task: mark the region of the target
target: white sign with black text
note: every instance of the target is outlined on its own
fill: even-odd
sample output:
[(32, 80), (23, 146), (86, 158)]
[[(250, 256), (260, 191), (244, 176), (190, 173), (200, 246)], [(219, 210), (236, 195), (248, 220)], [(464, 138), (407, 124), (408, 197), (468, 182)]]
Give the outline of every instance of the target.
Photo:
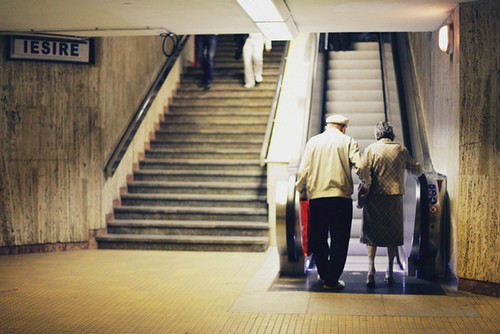
[(10, 36), (10, 51), (8, 55), (9, 59), (18, 60), (31, 60), (50, 61), (61, 62), (84, 63), (94, 63), (93, 54), (93, 41), (88, 39), (84, 40), (61, 39), (57, 38), (22, 36)]

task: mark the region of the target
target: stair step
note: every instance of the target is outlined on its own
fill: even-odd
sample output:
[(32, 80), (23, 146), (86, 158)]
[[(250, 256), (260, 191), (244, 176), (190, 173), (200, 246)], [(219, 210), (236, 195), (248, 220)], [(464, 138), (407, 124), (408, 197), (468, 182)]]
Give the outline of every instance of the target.
[(215, 160), (187, 159), (148, 159), (140, 162), (140, 169), (159, 169), (168, 168), (172, 169), (193, 170), (232, 170), (236, 168), (242, 168), (255, 170), (260, 168), (260, 160), (221, 160), (223, 159)]
[[(212, 87), (208, 92), (213, 93), (214, 92), (236, 91), (254, 92), (258, 91), (275, 90), (276, 86), (276, 82), (262, 82), (250, 89), (245, 88), (241, 81), (237, 84), (231, 83), (215, 83)], [(190, 82), (181, 82), (179, 90), (182, 91), (189, 91), (201, 93), (207, 92), (203, 87), (198, 86), (198, 83)]]
[(232, 139), (237, 138), (241, 136), (245, 138), (263, 138), (265, 130), (265, 126), (256, 130), (247, 130), (240, 127), (238, 128), (215, 129), (205, 128), (185, 128), (187, 129), (179, 128), (170, 128), (158, 130), (156, 133), (156, 137), (159, 139), (163, 139), (169, 137), (174, 137), (181, 136), (185, 138), (194, 139), (194, 138), (199, 139), (210, 137), (219, 138), (223, 137), (226, 139)]
[(221, 136), (234, 135), (238, 136), (240, 135), (249, 137), (254, 136), (264, 136), (266, 128), (266, 126), (249, 126), (247, 127), (243, 125), (225, 126), (221, 125), (217, 126), (213, 125), (195, 125), (189, 126), (184, 124), (177, 126), (170, 124), (162, 127), (157, 131), (156, 136), (161, 137), (167, 135), (173, 136), (176, 135), (181, 135), (190, 137), (209, 136), (219, 137)]
[[(244, 74), (244, 70), (242, 66), (242, 68), (219, 68), (216, 66), (214, 73), (214, 78), (219, 77), (219, 78), (230, 77), (230, 78), (235, 77), (242, 78)], [(270, 68), (265, 68), (264, 66), (263, 71), (263, 78), (276, 78), (279, 74), (279, 68), (274, 67)], [(202, 77), (203, 73), (199, 66), (194, 68), (190, 68), (184, 75), (185, 78), (193, 76), (194, 77)]]
[(185, 140), (180, 140), (176, 141), (172, 140), (161, 140), (155, 139), (150, 142), (151, 148), (186, 148), (195, 147), (206, 148), (210, 147), (219, 148), (230, 148), (251, 149), (262, 148), (262, 142), (260, 138), (254, 138), (251, 140), (246, 141), (242, 140), (236, 141), (224, 140), (216, 138), (206, 138), (206, 141), (199, 140), (190, 140), (189, 141), (187, 137)]
[(122, 206), (114, 209), (114, 215), (116, 219), (146, 219), (169, 220), (191, 220), (240, 221), (250, 221), (267, 222), (268, 218), (267, 213), (267, 209), (252, 208), (218, 207), (192, 207), (180, 206), (176, 207), (170, 206)]
[(266, 199), (265, 196), (251, 195), (236, 195), (214, 194), (209, 195), (197, 194), (137, 194), (129, 193), (121, 196), (121, 205), (126, 206), (182, 206), (199, 207), (208, 206), (247, 208), (254, 208), (267, 209)]
[(115, 234), (131, 234), (154, 235), (205, 235), (228, 236), (254, 236), (267, 237), (269, 232), (269, 224), (260, 222), (230, 221), (213, 221), (159, 220), (116, 220), (108, 223), (108, 233)]
[(384, 102), (357, 102), (335, 101), (331, 101), (326, 103), (327, 112), (328, 114), (333, 113), (337, 113), (341, 114), (348, 113), (384, 113)]
[(360, 243), (360, 238), (358, 237), (351, 237), (349, 241), (349, 246), (348, 255), (351, 256), (366, 256), (368, 255), (367, 250), (367, 248), (365, 244)]
[[(243, 71), (239, 70), (217, 71), (217, 68), (214, 73), (214, 82), (217, 83), (217, 79), (230, 79), (234, 78), (241, 79), (243, 78)], [(267, 71), (263, 71), (263, 74), (262, 74), (264, 81), (270, 81), (276, 80), (278, 75), (277, 70), (270, 69)], [(187, 80), (191, 78), (201, 79), (203, 75), (201, 71), (196, 72), (187, 72), (183, 74), (182, 80)]]
[[(228, 51), (234, 52), (236, 49), (236, 45), (233, 40), (233, 43), (229, 40), (223, 40), (219, 41), (218, 39), (217, 48), (217, 52), (223, 52), (225, 51), (230, 52)], [(284, 49), (284, 44), (274, 44), (277, 42), (273, 42), (272, 45), (272, 49), (269, 53), (276, 52), (282, 52)]]
[(354, 48), (354, 50), (359, 51), (376, 51), (378, 54), (379, 50), (379, 43), (377, 42), (356, 42), (352, 44)]
[(339, 79), (343, 80), (348, 79), (354, 79), (358, 80), (363, 79), (376, 79), (381, 80), (381, 69), (334, 69), (332, 70), (328, 70), (328, 75), (329, 79)]
[(202, 251), (240, 251), (247, 252), (249, 251), (262, 252), (266, 250), (269, 244), (269, 237), (225, 236), (215, 236), (171, 235), (147, 235), (125, 234), (107, 234), (107, 235), (96, 238), (100, 249), (139, 249), (162, 250), (179, 250)]
[(173, 105), (169, 107), (170, 112), (180, 113), (183, 112), (211, 112), (215, 113), (220, 112), (233, 112), (236, 114), (240, 112), (256, 112), (269, 113), (271, 109), (270, 105), (265, 107), (259, 106), (245, 106), (241, 105), (235, 106), (208, 106), (204, 105), (192, 106), (194, 105), (188, 106)]
[[(342, 115), (343, 115), (349, 119), (349, 123), (354, 126), (372, 126), (372, 130), (376, 124), (381, 121), (385, 121), (385, 114), (383, 113), (342, 113)], [(348, 130), (349, 128), (353, 126), (348, 126)], [(372, 131), (372, 138), (373, 136), (373, 129)]]
[(177, 132), (210, 131), (213, 133), (214, 131), (221, 132), (219, 131), (226, 132), (228, 131), (233, 132), (265, 132), (267, 125), (267, 120), (258, 120), (250, 119), (240, 120), (224, 119), (220, 121), (216, 121), (214, 120), (209, 122), (194, 118), (193, 118), (188, 121), (175, 121), (173, 120), (162, 122), (159, 131), (173, 131)]
[(378, 50), (370, 50), (372, 51), (366, 50), (356, 50), (352, 51), (333, 51), (329, 52), (329, 58), (333, 60), (351, 60), (355, 59), (374, 60), (380, 60), (380, 58)]
[(195, 181), (223, 182), (229, 181), (238, 182), (259, 182), (264, 183), (266, 179), (265, 171), (260, 169), (242, 170), (164, 170), (153, 170), (139, 170), (134, 173), (134, 180), (139, 181), (179, 181), (188, 180), (192, 182)]
[(374, 126), (366, 126), (354, 125), (356, 126), (351, 126), (347, 128), (346, 134), (356, 139), (357, 140), (363, 140), (361, 139), (370, 140), (374, 141)]
[(328, 65), (329, 69), (373, 69), (380, 70), (381, 68), (380, 61), (377, 57), (377, 59), (334, 59), (329, 61)]
[(179, 120), (174, 118), (164, 121), (160, 123), (162, 127), (167, 127), (172, 125), (178, 127), (182, 126), (202, 128), (214, 128), (218, 127), (225, 128), (229, 127), (246, 126), (246, 127), (259, 126), (257, 127), (267, 126), (267, 119), (263, 118), (258, 119), (252, 118), (247, 117), (242, 119), (234, 119), (226, 116), (220, 120), (212, 120), (208, 123), (206, 118), (191, 117), (186, 121)]
[[(220, 84), (238, 84), (243, 85), (243, 73), (237, 74), (230, 76), (214, 76), (213, 87), (214, 87)], [(186, 75), (181, 79), (181, 83), (198, 84), (201, 80), (201, 75)], [(264, 73), (263, 76), (263, 84), (274, 84), (274, 86), (279, 78), (275, 75), (268, 75)]]
[[(214, 72), (214, 76), (220, 75), (225, 76), (238, 74), (242, 74), (244, 70), (243, 62), (220, 63), (220, 62), (216, 64)], [(271, 75), (279, 75), (279, 66), (280, 64), (276, 62), (272, 63), (268, 63), (264, 62), (263, 65), (263, 74)], [(188, 67), (185, 73), (188, 74), (196, 74), (201, 75), (203, 70), (198, 66), (191, 66), (193, 67)]]
[(265, 195), (265, 185), (258, 182), (241, 182), (237, 183), (231, 182), (208, 182), (170, 181), (133, 181), (128, 183), (127, 187), (129, 193), (157, 193), (184, 194), (188, 193), (197, 194), (227, 194), (250, 195)]
[(265, 90), (249, 89), (242, 87), (242, 89), (228, 90), (230, 89), (222, 90), (212, 90), (207, 91), (201, 90), (196, 91), (194, 90), (189, 90), (185, 88), (182, 88), (177, 91), (176, 97), (183, 98), (198, 98), (202, 99), (207, 98), (216, 98), (221, 99), (232, 98), (230, 99), (239, 98), (258, 98), (273, 99), (275, 94), (274, 86), (269, 89)]
[(198, 99), (178, 97), (180, 96), (174, 98), (173, 106), (185, 106), (187, 107), (202, 106), (206, 108), (209, 107), (238, 107), (242, 106), (249, 107), (255, 107), (270, 108), (273, 100), (273, 98), (259, 98), (261, 97), (253, 98), (202, 98)]
[(383, 94), (382, 90), (328, 90), (327, 93), (327, 101), (345, 101), (349, 102), (361, 101), (371, 102), (372, 101), (383, 102)]
[(192, 123), (196, 121), (198, 122), (209, 123), (213, 122), (216, 123), (221, 123), (231, 121), (237, 123), (247, 123), (253, 121), (260, 123), (267, 123), (269, 117), (268, 113), (256, 112), (258, 113), (245, 112), (237, 113), (224, 112), (220, 112), (214, 115), (209, 113), (203, 112), (186, 112), (182, 113), (174, 113), (168, 114), (165, 118), (165, 122), (172, 122), (177, 123), (181, 122)]
[(156, 149), (151, 149), (146, 152), (146, 158), (154, 158), (161, 159), (178, 158), (205, 159), (209, 158), (214, 159), (255, 159), (260, 157), (260, 149), (250, 150), (221, 149), (202, 150), (198, 148), (194, 147), (190, 149), (181, 149), (181, 150), (172, 148)]
[(186, 143), (191, 142), (197, 142), (205, 140), (212, 142), (214, 141), (221, 142), (225, 141), (228, 142), (232, 141), (239, 142), (243, 141), (248, 142), (252, 142), (257, 140), (261, 143), (263, 142), (264, 132), (259, 131), (257, 132), (230, 132), (226, 131), (223, 133), (219, 131), (215, 131), (209, 132), (205, 131), (198, 133), (186, 131), (157, 131), (155, 135), (157, 140), (162, 141), (177, 142), (184, 139)]
[(351, 231), (350, 237), (352, 238), (356, 238), (359, 240), (361, 233), (362, 220), (360, 217), (354, 218), (353, 216)]
[(328, 91), (333, 90), (382, 90), (382, 79), (328, 79), (327, 82), (327, 87)]

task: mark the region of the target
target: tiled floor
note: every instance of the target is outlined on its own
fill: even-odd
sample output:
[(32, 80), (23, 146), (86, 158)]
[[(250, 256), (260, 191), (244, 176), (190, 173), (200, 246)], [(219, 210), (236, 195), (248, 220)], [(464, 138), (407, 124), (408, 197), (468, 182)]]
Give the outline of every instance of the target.
[(245, 333), (371, 333), (500, 333), (500, 299), (452, 292), (445, 296), (371, 295), (283, 291), (268, 291), (277, 273), (276, 249), (271, 249), (266, 253), (215, 253), (136, 251), (80, 251), (0, 257), (0, 333), (131, 333), (135, 334), (150, 333), (186, 334)]

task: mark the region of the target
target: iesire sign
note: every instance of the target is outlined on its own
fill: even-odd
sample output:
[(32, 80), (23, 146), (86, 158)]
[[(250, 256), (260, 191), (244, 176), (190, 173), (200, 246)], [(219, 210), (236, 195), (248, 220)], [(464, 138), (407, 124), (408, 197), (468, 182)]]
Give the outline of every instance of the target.
[(94, 64), (94, 44), (92, 39), (83, 40), (33, 36), (10, 36), (7, 44), (9, 48), (7, 55), (8, 59), (13, 60), (28, 60), (41, 61), (64, 62), (90, 64)]

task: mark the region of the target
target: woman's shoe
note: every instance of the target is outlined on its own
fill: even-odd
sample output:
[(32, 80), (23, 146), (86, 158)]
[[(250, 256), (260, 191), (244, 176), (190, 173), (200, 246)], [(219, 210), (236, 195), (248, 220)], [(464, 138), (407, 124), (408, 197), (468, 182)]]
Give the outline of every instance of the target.
[(369, 288), (375, 288), (375, 283), (374, 274), (369, 274), (367, 275), (366, 286)]
[(393, 285), (395, 281), (394, 280), (393, 273), (391, 272), (386, 272), (386, 274), (384, 280), (389, 286)]

